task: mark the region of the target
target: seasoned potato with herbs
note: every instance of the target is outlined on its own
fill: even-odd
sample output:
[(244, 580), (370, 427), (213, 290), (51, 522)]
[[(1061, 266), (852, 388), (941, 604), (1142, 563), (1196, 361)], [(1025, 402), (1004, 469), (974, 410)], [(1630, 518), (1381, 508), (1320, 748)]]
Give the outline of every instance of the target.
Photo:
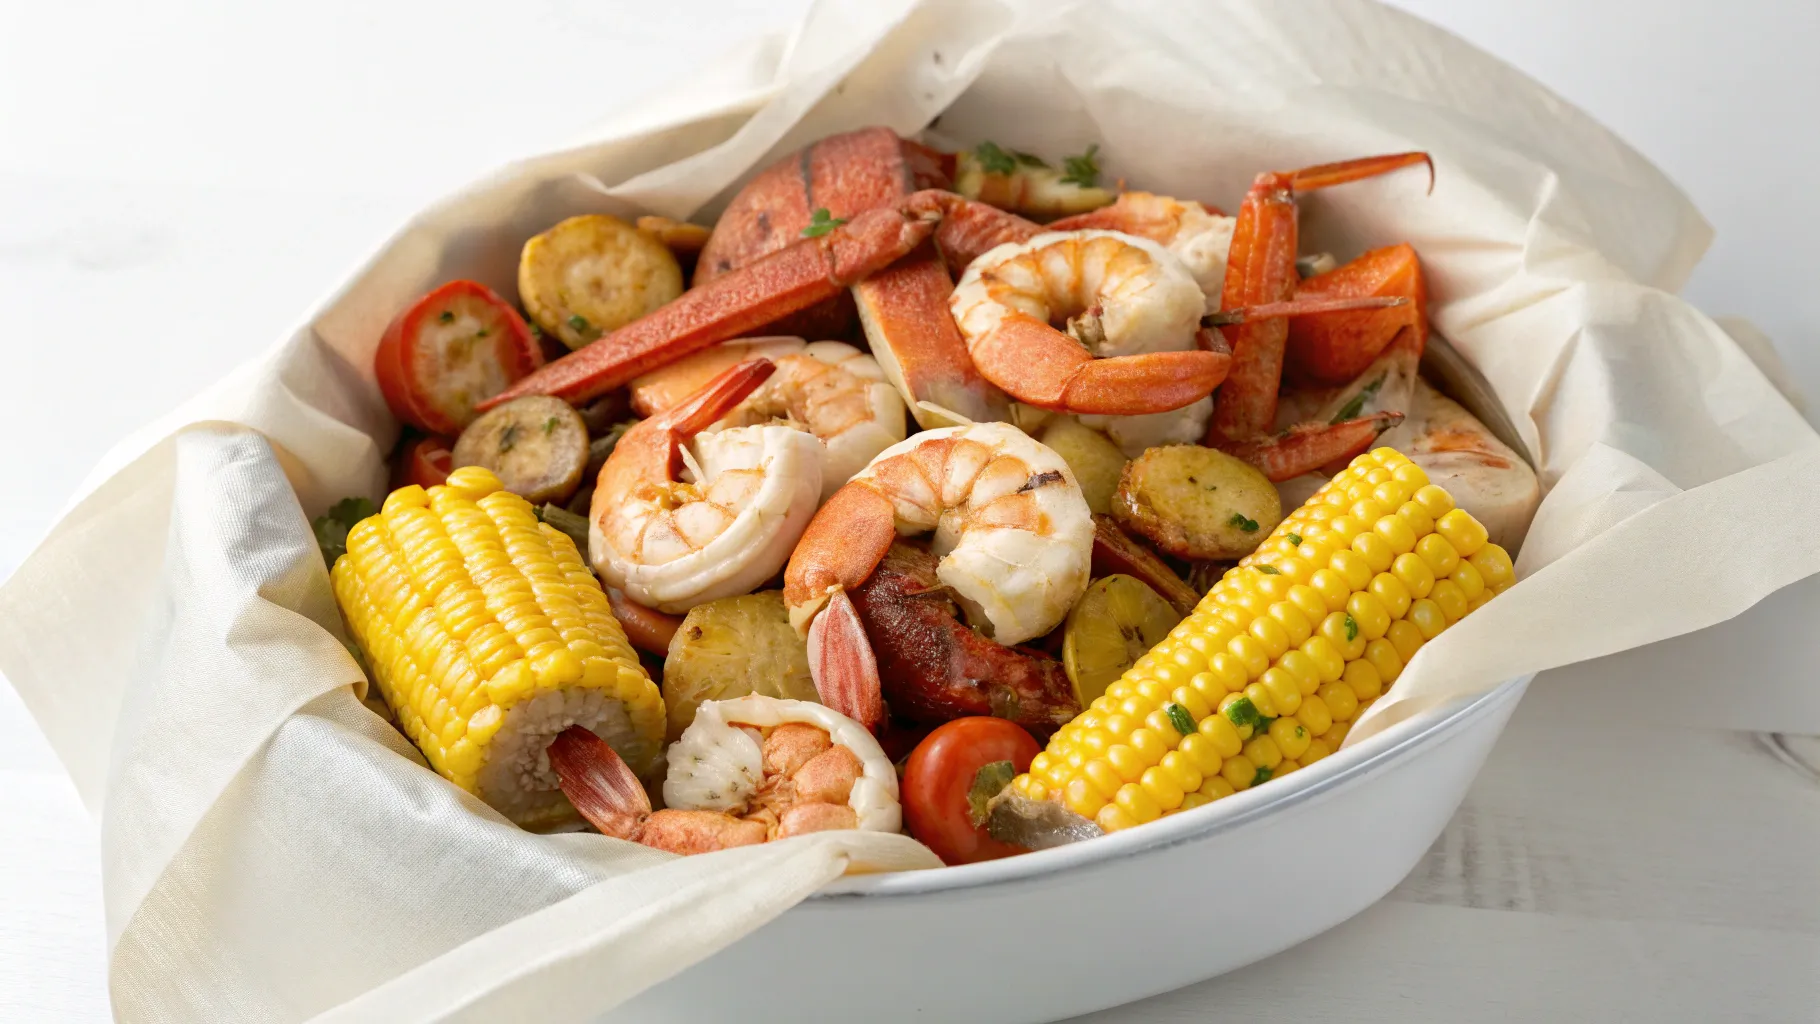
[(1250, 553), (1279, 523), (1282, 517), (1279, 494), (1269, 480), (1254, 467), (1220, 451), (1196, 445), (1176, 445), (1150, 449), (1126, 465), (1112, 504), (1112, 514), (1125, 527), (1153, 541), (1161, 550), (1178, 557), (1196, 560), (1230, 560)]
[(1057, 416), (1049, 421), (1040, 433), (1039, 442), (1055, 451), (1074, 473), (1091, 512), (1108, 513), (1126, 461), (1124, 454), (1104, 435), (1081, 424), (1070, 416)]
[(679, 261), (658, 237), (608, 215), (587, 215), (570, 218), (529, 240), (522, 251), (518, 280), (521, 303), (537, 325), (572, 349), (579, 348), (677, 298), (684, 289)]
[(710, 601), (690, 609), (670, 641), (661, 685), (668, 715), (668, 738), (675, 741), (692, 721), (701, 701), (733, 699), (755, 693), (772, 697), (821, 702), (809, 670), (805, 641), (792, 628), (780, 591), (763, 591), (753, 594)]
[(589, 454), (589, 440), (581, 416), (563, 400), (545, 396), (527, 396), (510, 401), (483, 414), (463, 431), (452, 449), (451, 467), (482, 466), (492, 471), (508, 490), (535, 504), (560, 503), (574, 493), (581, 482)]

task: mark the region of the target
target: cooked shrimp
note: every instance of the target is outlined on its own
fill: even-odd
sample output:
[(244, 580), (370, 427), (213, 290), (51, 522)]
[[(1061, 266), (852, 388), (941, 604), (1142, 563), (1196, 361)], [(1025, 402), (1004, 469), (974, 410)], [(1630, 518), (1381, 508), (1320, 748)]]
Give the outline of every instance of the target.
[(707, 425), (727, 414), (771, 376), (775, 364), (757, 358), (727, 369), (681, 404), (641, 422), (624, 435), (600, 472), (590, 509), (589, 548), (591, 561), (602, 580), (640, 604), (677, 615), (704, 601), (749, 592), (778, 572), (815, 509), (821, 492), (820, 445), (810, 433), (783, 426), (750, 426), (701, 434)]
[(1163, 246), (1186, 266), (1206, 297), (1206, 312), (1217, 311), (1223, 290), (1230, 248), (1238, 218), (1228, 217), (1203, 204), (1145, 192), (1123, 192), (1110, 206), (1053, 222), (1052, 230), (1104, 229), (1144, 238)]
[(952, 592), (974, 626), (1002, 645), (1020, 643), (1053, 630), (1087, 586), (1094, 531), (1088, 506), (1068, 466), (1058, 455), (1009, 424), (988, 423), (926, 431), (884, 451), (819, 510), (791, 557), (786, 573), (785, 599), (794, 624), (808, 636), (811, 673), (825, 702), (872, 728), (884, 721), (876, 660), (848, 593), (872, 575), (896, 536), (934, 532), (933, 549), (941, 558), (936, 577)]
[(834, 828), (897, 832), (902, 824), (896, 770), (875, 739), (855, 722), (820, 704), (751, 695), (733, 700), (703, 702), (693, 723), (668, 750), (669, 767), (663, 791), (666, 808), (654, 812), (638, 779), (606, 743), (581, 727), (565, 730), (551, 744), (547, 753), (563, 790), (580, 814), (604, 834), (686, 856)]
[(771, 378), (707, 430), (776, 423), (808, 431), (823, 444), (820, 462), (824, 501), (882, 450), (906, 437), (906, 410), (902, 399), (873, 357), (845, 343), (834, 341), (809, 342), (797, 337), (766, 337), (725, 342), (635, 380), (630, 388), (634, 410), (646, 416), (674, 406), (726, 367), (751, 358), (769, 358), (778, 368)]
[(1151, 241), (1106, 231), (1046, 232), (1023, 243), (1000, 245), (971, 263), (950, 297), (950, 307), (980, 374), (1016, 399), (1041, 408), (1087, 414), (1136, 415), (1175, 411), (1208, 397), (1225, 377), (1229, 355), (1196, 347), (1205, 301), (1199, 286), (1179, 260)]

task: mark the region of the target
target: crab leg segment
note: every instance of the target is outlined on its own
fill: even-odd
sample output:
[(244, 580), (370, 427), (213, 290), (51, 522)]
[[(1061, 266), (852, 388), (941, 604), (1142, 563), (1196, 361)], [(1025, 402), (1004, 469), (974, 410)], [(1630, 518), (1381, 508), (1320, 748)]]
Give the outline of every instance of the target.
[(1071, 337), (1028, 315), (1013, 312), (992, 332), (974, 343), (971, 357), (988, 379), (994, 380), (1020, 401), (1037, 407), (1083, 414), (1142, 415), (1179, 409), (1207, 396), (1226, 378), (1231, 356), (1223, 352), (1198, 350), (1148, 353), (1097, 359)]
[[(1240, 208), (1229, 255), (1221, 305), (1222, 311), (1287, 302), (1294, 298), (1298, 283), (1295, 262), (1299, 240), (1295, 191), (1323, 188), (1354, 181), (1418, 163), (1427, 163), (1432, 173), (1433, 163), (1425, 153), (1400, 153), (1316, 166), (1289, 173), (1272, 172), (1258, 175)], [(1288, 331), (1286, 319), (1253, 319), (1223, 328), (1233, 350), (1232, 368), (1221, 390), (1206, 438), (1209, 444), (1245, 442), (1266, 432), (1274, 419)]]
[(630, 382), (634, 378), (709, 345), (745, 334), (828, 298), (901, 258), (922, 243), (936, 227), (932, 219), (890, 207), (867, 211), (821, 237), (804, 239), (684, 294), (676, 300), (519, 380), (505, 391), (479, 404), (484, 409), (527, 394), (548, 394), (578, 404)]

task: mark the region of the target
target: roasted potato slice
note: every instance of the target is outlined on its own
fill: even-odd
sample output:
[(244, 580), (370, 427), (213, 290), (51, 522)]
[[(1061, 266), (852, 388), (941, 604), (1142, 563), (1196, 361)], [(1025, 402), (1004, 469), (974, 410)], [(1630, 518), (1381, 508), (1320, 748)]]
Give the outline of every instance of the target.
[(710, 228), (661, 216), (640, 216), (636, 222), (637, 229), (653, 236), (676, 255), (693, 258), (699, 255), (711, 234)]
[(536, 504), (551, 502), (560, 504), (578, 488), (590, 453), (587, 432), (579, 414), (564, 401), (548, 396), (526, 396), (505, 403), (478, 417), (457, 439), (452, 452), (452, 467), (481, 465), (497, 474), (506, 489)]
[(675, 257), (658, 237), (608, 215), (587, 215), (570, 218), (528, 241), (522, 252), (519, 270), (520, 301), (539, 327), (575, 350), (677, 298), (683, 290), (681, 269)]
[(1071, 416), (1057, 416), (1049, 421), (1042, 431), (1039, 440), (1058, 454), (1073, 472), (1090, 509), (1094, 513), (1108, 513), (1126, 461), (1124, 454), (1103, 434), (1081, 424)]
[(789, 622), (781, 591), (762, 591), (754, 594), (709, 601), (690, 610), (669, 642), (662, 687), (668, 714), (668, 738), (675, 741), (693, 720), (697, 708), (702, 701), (731, 699), (754, 693), (772, 697), (819, 702), (819, 695), (809, 671), (806, 644)]
[(1236, 559), (1251, 552), (1279, 523), (1282, 517), (1279, 494), (1259, 470), (1221, 451), (1196, 445), (1175, 445), (1150, 449), (1126, 465), (1112, 507), (1112, 514), (1124, 526), (1152, 540), (1161, 550), (1181, 558), (1200, 560)]

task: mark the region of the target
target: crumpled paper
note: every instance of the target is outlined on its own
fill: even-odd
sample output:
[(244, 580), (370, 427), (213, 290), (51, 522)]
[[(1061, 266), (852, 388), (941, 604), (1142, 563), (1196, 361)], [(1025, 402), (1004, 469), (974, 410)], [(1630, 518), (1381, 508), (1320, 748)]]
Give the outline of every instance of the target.
[(913, 134), (939, 116), (943, 136), (1059, 155), (1099, 141), (1108, 175), (1154, 191), (1234, 206), (1255, 172), (1417, 147), (1435, 155), (1436, 189), (1404, 173), (1305, 198), (1305, 247), (1348, 255), (1398, 239), (1414, 243), (1430, 276), (1435, 326), (1484, 372), (1520, 430), (1548, 491), (1519, 559), (1519, 585), (1425, 648), (1353, 736), (1533, 671), (1636, 646), (1721, 621), (1820, 566), (1810, 510), (1820, 504), (1820, 441), (1738, 343), (1675, 295), (1710, 236), (1688, 201), (1635, 151), (1513, 70), (1418, 20), (1360, 0), (1050, 3), (1037, 0), (828, 0), (787, 38), (762, 40), (670, 97), (602, 121), (582, 145), (526, 160), (429, 209), (399, 233), (294, 335), (106, 456), (48, 537), (0, 591), (0, 662), (101, 818), (112, 1005), (121, 1019), (335, 1020), (585, 1018), (601, 1013), (752, 931), (842, 872), (933, 866), (929, 852), (903, 836), (831, 834), (684, 860), (591, 835), (531, 836), (427, 771), (412, 747), (367, 709), (305, 518), (347, 494), (379, 495), (395, 429), (372, 381), (371, 356), (384, 323), (413, 296), (451, 277), (474, 277), (512, 295), (518, 246), (558, 218), (583, 212), (711, 217), (749, 171), (820, 135), (876, 122)]

